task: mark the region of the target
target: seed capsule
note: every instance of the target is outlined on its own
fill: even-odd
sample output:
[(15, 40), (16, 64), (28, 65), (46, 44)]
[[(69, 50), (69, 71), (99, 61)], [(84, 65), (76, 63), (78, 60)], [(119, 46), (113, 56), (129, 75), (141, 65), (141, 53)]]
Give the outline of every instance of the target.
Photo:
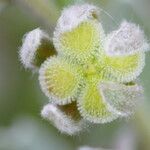
[[(74, 120), (76, 118), (71, 118), (74, 117), (76, 112), (71, 113), (71, 111), (68, 115), (68, 110), (69, 106), (60, 106), (53, 104), (47, 104), (47, 106), (46, 104), (41, 112), (42, 117), (46, 119), (52, 123), (61, 133), (64, 133), (69, 135), (73, 135), (78, 133), (85, 127), (84, 125), (84, 121), (82, 119)], [(75, 106), (71, 106), (73, 105), (71, 104), (70, 103), (71, 107), (73, 107)], [(74, 109), (74, 110), (78, 111), (75, 109)]]
[(40, 71), (39, 72), (39, 79), (41, 87), (43, 91), (49, 98), (49, 99), (55, 103), (63, 105), (69, 103), (74, 100), (74, 99), (78, 94), (80, 88), (80, 84), (82, 80), (82, 77), (80, 73), (80, 69), (76, 66), (59, 57), (52, 57), (54, 58), (50, 58), (44, 62), (44, 63), (41, 67)]
[(140, 27), (132, 23), (126, 22), (128, 21), (123, 21), (121, 24), (119, 29), (115, 31), (114, 31), (108, 35), (105, 47), (106, 47), (106, 53), (111, 56), (121, 56), (134, 54), (138, 52), (144, 52), (148, 50), (149, 50), (149, 45), (146, 40), (144, 34), (144, 33), (140, 28)]
[(43, 62), (47, 58), (52, 55), (56, 54), (56, 52), (48, 34), (47, 34), (42, 30), (38, 28), (31, 31), (25, 35), (23, 40), (23, 44), (21, 48), (19, 53), (20, 55), (20, 59), (25, 68), (32, 69), (38, 69), (39, 67)]
[(135, 105), (136, 107), (138, 103), (142, 98), (143, 94), (143, 90), (141, 86), (139, 86), (136, 84), (127, 85), (123, 84), (116, 83), (110, 82), (101, 82), (99, 86), (100, 88), (100, 92), (103, 98), (103, 99), (109, 110), (110, 111), (124, 117), (126, 117), (132, 114), (134, 114), (133, 113), (135, 109)]
[(96, 85), (87, 85), (87, 86), (83, 91), (80, 98), (79, 97), (78, 103), (78, 107), (81, 114), (83, 118), (84, 118), (91, 122), (96, 123), (105, 123), (110, 122), (118, 117), (116, 116), (118, 115), (114, 115), (116, 114), (110, 112), (107, 108), (102, 98), (103, 98), (101, 94), (100, 94), (98, 89)]

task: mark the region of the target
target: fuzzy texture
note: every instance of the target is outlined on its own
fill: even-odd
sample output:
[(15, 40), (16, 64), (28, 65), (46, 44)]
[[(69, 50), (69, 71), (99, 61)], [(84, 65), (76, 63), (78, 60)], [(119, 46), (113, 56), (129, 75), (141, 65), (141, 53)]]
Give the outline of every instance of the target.
[[(21, 63), (23, 64), (25, 68), (30, 69), (38, 69), (38, 64), (36, 63), (37, 59), (45, 59), (50, 56), (50, 55), (54, 53), (53, 47), (51, 46), (52, 42), (50, 39), (49, 35), (45, 32), (39, 28), (35, 29), (26, 34), (25, 35), (22, 42), (23, 44), (21, 48), (20, 47), (19, 55)], [(39, 54), (43, 56), (40, 56), (39, 58)], [(42, 53), (40, 52), (41, 50), (42, 52)]]
[[(43, 116), (54, 123), (63, 133), (69, 130), (68, 133), (72, 134), (70, 130), (71, 126), (70, 119), (66, 118), (65, 109), (60, 109), (61, 106), (70, 105), (66, 107), (69, 108), (71, 104), (75, 103), (79, 113), (82, 118), (92, 123), (107, 123), (121, 117), (128, 117), (133, 113), (138, 102), (142, 99), (143, 91), (141, 86), (133, 83), (142, 72), (145, 64), (145, 53), (148, 49), (149, 46), (146, 40), (143, 32), (139, 27), (132, 23), (126, 21), (122, 22), (119, 29), (111, 33), (106, 37), (101, 24), (98, 19), (99, 11), (97, 7), (87, 4), (83, 4), (81, 5), (77, 5), (71, 6), (63, 10), (54, 32), (53, 42), (57, 52), (57, 56), (49, 57), (47, 60), (45, 57), (45, 62), (40, 66), (39, 75), (39, 81), (42, 90), (49, 99), (50, 103), (53, 103), (45, 107), (42, 112)], [(26, 56), (30, 55), (30, 51), (26, 51)], [(65, 127), (61, 128), (61, 123), (59, 124), (60, 121)], [(34, 46), (32, 51), (36, 50)]]
[(107, 40), (105, 46), (106, 53), (111, 56), (116, 56), (129, 55), (134, 54), (138, 52), (141, 52), (149, 50), (149, 45), (146, 40), (144, 34), (144, 33), (140, 28), (140, 27), (132, 23), (126, 22), (128, 21), (123, 21), (120, 26), (118, 30), (114, 31), (108, 35)]
[(91, 122), (96, 123), (106, 123), (110, 122), (114, 120), (118, 117), (115, 113), (110, 112), (103, 101), (101, 94), (100, 94), (98, 89), (96, 85), (94, 84), (88, 84), (84, 90), (82, 92), (80, 98), (79, 96), (78, 104), (78, 108), (80, 112), (83, 117)]
[(76, 28), (80, 23), (81, 25), (81, 22), (91, 19), (97, 19), (99, 15), (100, 11), (99, 10), (96, 6), (87, 4), (84, 4), (80, 5), (76, 4), (76, 5), (71, 6), (64, 9), (61, 14), (60, 18), (58, 20), (57, 27), (56, 27), (61, 33), (70, 31), (74, 28)]
[(123, 82), (129, 82), (135, 80), (142, 72), (145, 65), (145, 53), (141, 52), (140, 53), (136, 53), (132, 55), (124, 56), (109, 56), (105, 54), (102, 54), (99, 60), (101, 66), (104, 66), (105, 70), (105, 71), (109, 76), (109, 77), (112, 81)]
[(105, 36), (101, 23), (100, 23), (96, 20), (85, 20), (87, 21), (83, 21), (71, 30), (72, 31), (63, 32), (58, 28), (55, 29), (53, 40), (55, 47), (60, 54), (63, 55), (67, 56), (72, 59), (78, 59), (78, 61), (83, 62), (84, 62), (91, 58), (91, 56), (96, 54), (98, 50), (103, 49), (104, 45), (103, 45), (105, 37)]
[(69, 135), (73, 135), (79, 133), (83, 128), (84, 121), (83, 120), (79, 120), (77, 121), (73, 120), (70, 116), (68, 116), (58, 108), (58, 106), (54, 104), (48, 104), (44, 106), (41, 112), (41, 116), (54, 124), (58, 130), (62, 133), (68, 134)]
[(49, 98), (51, 102), (63, 105), (71, 102), (74, 101), (78, 93), (80, 87), (80, 83), (82, 80), (82, 76), (80, 72), (79, 74), (79, 69), (74, 65), (66, 61), (59, 57), (54, 57), (47, 60), (43, 63), (41, 68), (39, 71), (39, 80), (41, 87), (43, 91)]
[(106, 104), (109, 111), (119, 115), (120, 116), (127, 117), (133, 114), (134, 110), (137, 105), (141, 100), (143, 95), (143, 89), (142, 87), (137, 85), (137, 84), (130, 85), (116, 84), (118, 83), (108, 82), (101, 82), (99, 86), (99, 91), (103, 98), (102, 98), (104, 103)]

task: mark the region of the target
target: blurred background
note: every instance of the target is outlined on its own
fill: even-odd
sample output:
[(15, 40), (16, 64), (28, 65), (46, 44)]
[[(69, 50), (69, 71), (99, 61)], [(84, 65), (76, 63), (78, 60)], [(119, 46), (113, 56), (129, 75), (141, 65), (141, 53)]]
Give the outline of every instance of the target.
[[(43, 105), (47, 103), (48, 100), (41, 91), (39, 87), (37, 76), (26, 70), (20, 64), (18, 57), (18, 50), (22, 42), (22, 38), (25, 33), (38, 27), (45, 29), (52, 36), (55, 25), (59, 15), (63, 7), (78, 2), (82, 2), (82, 0), (4, 0), (0, 0), (0, 150), (75, 150), (79, 147), (85, 145), (93, 147), (100, 147), (112, 149), (117, 145), (118, 149), (116, 150), (150, 150), (150, 54), (147, 53), (146, 60), (146, 64), (144, 71), (140, 77), (141, 83), (145, 90), (145, 98), (136, 113), (132, 118), (124, 120), (124, 119), (115, 121), (111, 123), (103, 125), (96, 125), (88, 130), (76, 136), (71, 137), (66, 135), (61, 134), (50, 124), (40, 117), (40, 111)], [(84, 2), (88, 2), (96, 5), (103, 9), (101, 16), (102, 23), (104, 26), (106, 33), (116, 28), (120, 22), (124, 19), (137, 23), (143, 28), (149, 41), (150, 39), (150, 0), (90, 0), (88, 1), (84, 0)]]

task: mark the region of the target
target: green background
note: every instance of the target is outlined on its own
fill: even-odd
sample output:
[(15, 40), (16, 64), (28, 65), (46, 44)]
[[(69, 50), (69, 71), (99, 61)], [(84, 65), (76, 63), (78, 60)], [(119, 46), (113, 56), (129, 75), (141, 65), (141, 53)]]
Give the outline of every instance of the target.
[[(150, 150), (150, 70), (150, 54), (146, 52), (146, 65), (143, 72), (140, 77), (140, 81), (144, 88), (145, 93), (145, 97), (136, 113), (132, 118), (126, 119), (121, 119), (105, 125), (96, 125), (79, 135), (71, 137), (60, 133), (50, 124), (40, 117), (40, 111), (43, 105), (49, 101), (41, 91), (38, 82), (38, 76), (23, 68), (19, 61), (18, 54), (19, 47), (21, 46), (22, 38), (25, 33), (38, 27), (45, 29), (52, 36), (55, 25), (59, 15), (64, 6), (70, 5), (79, 2), (83, 2), (80, 0), (76, 1), (68, 0), (0, 0), (0, 150), (74, 150), (81, 146), (86, 145), (95, 147), (114, 148), (118, 144), (126, 140), (132, 138), (122, 147), (126, 148), (117, 150), (130, 150), (128, 147), (134, 147), (131, 150)], [(120, 24), (121, 21), (125, 19), (139, 24), (144, 30), (149, 42), (150, 36), (150, 0), (92, 0), (86, 1), (84, 2), (89, 2), (98, 6), (104, 10), (101, 13), (101, 20), (106, 32), (107, 33), (112, 30), (117, 28), (117, 24)]]

